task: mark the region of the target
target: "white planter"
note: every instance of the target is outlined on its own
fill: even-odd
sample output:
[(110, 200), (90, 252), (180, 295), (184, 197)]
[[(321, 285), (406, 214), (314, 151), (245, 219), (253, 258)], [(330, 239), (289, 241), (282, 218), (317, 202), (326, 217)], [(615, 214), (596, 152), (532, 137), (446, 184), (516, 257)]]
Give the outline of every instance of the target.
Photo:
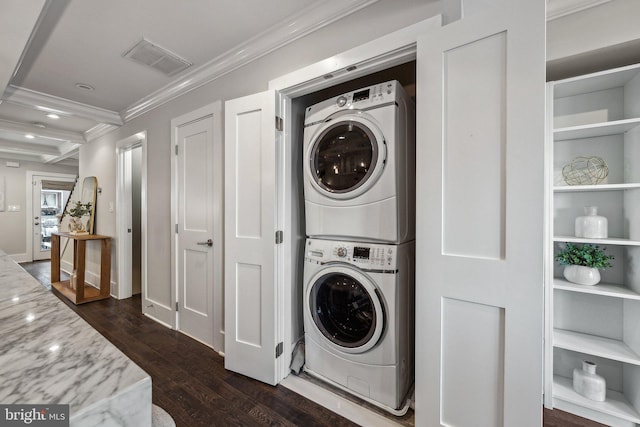
[(573, 265), (569, 265), (564, 267), (563, 276), (570, 282), (583, 285), (594, 285), (600, 282), (601, 278), (600, 274), (598, 269), (584, 266)]

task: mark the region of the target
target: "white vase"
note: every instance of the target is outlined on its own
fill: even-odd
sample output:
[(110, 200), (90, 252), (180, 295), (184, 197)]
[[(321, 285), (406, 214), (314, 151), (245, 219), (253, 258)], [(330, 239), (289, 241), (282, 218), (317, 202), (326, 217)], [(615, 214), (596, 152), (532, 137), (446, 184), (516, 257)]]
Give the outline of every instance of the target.
[(575, 236), (585, 238), (608, 238), (608, 221), (606, 217), (597, 215), (597, 206), (586, 206), (584, 209), (584, 216), (577, 217), (575, 220)]
[(600, 282), (601, 278), (599, 271), (597, 268), (575, 265), (568, 265), (564, 267), (563, 274), (566, 279), (570, 282), (583, 285), (594, 285)]
[(596, 374), (596, 364), (588, 361), (582, 361), (582, 369), (573, 369), (573, 389), (579, 394), (591, 400), (602, 402), (605, 401), (606, 395), (606, 380), (601, 376)]

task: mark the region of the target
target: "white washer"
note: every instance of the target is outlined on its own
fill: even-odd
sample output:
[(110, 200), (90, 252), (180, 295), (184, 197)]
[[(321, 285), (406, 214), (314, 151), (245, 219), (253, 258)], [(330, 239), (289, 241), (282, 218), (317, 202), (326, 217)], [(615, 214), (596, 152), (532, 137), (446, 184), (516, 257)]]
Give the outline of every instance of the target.
[(415, 242), (393, 245), (309, 239), (305, 243), (304, 286), (305, 372), (339, 387), (397, 415), (405, 414), (408, 407), (407, 395), (414, 379), (414, 266)]
[(306, 236), (313, 237), (389, 243), (400, 243), (415, 239), (415, 111), (413, 103), (396, 80), (365, 88), (332, 98), (307, 108), (305, 118), (303, 164), (306, 228)]

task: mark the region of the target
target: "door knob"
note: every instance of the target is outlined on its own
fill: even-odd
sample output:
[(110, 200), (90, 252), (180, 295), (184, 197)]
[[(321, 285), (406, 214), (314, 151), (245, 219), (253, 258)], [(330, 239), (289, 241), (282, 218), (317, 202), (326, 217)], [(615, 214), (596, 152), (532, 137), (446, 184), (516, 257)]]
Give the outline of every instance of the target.
[(197, 245), (208, 246), (210, 247), (213, 246), (213, 242), (212, 239), (209, 239), (205, 242), (198, 242)]

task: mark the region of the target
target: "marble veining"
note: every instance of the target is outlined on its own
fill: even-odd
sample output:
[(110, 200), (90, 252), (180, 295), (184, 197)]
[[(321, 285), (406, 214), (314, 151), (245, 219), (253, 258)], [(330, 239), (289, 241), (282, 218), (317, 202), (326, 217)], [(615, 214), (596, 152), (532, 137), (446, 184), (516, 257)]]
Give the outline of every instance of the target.
[(72, 426), (151, 426), (151, 379), (146, 373), (56, 297), (43, 287), (2, 251), (0, 251), (0, 333), (2, 337), (0, 348), (0, 403), (41, 404), (59, 403), (70, 405), (70, 420)]

